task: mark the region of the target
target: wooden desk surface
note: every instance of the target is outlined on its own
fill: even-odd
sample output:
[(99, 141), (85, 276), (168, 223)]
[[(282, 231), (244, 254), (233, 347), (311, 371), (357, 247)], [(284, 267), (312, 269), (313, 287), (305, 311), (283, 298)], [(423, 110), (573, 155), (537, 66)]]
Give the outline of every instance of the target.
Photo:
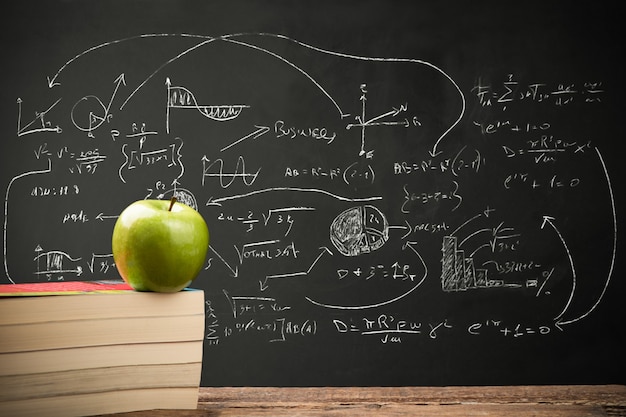
[(115, 414), (109, 416), (130, 417), (280, 417), (286, 416), (299, 417), (327, 416), (331, 417), (376, 416), (403, 417), (410, 416), (481, 417), (587, 417), (626, 416), (626, 386), (618, 385), (581, 386), (525, 386), (503, 387), (442, 387), (304, 388), (200, 388), (198, 410), (154, 410)]

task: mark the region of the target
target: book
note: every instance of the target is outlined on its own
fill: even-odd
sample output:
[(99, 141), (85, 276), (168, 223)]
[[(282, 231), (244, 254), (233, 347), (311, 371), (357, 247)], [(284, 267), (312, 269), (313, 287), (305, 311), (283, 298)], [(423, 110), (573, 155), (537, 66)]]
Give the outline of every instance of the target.
[(84, 319), (5, 325), (0, 326), (0, 353), (93, 346), (198, 340), (198, 329), (204, 327), (204, 314), (143, 317), (119, 317), (108, 319), (104, 318), (88, 320)]
[[(62, 396), (31, 399), (17, 399), (0, 404), (0, 415), (14, 417), (31, 417), (35, 416), (56, 417), (78, 417), (147, 410), (162, 409), (183, 409), (196, 408), (199, 389), (195, 388), (166, 388), (121, 390)], [(193, 403), (193, 407), (188, 406)]]
[(95, 282), (60, 282), (17, 284), (0, 284), (0, 325), (101, 318), (150, 317), (161, 315), (182, 315), (198, 313), (197, 300), (203, 297), (203, 291), (187, 289), (173, 294), (134, 291), (130, 286), (122, 282), (99, 281)]
[(192, 362), (199, 364), (202, 360), (202, 346), (203, 342), (199, 340), (178, 342), (158, 343), (124, 344), (30, 351), (22, 352), (0, 353), (0, 376), (51, 372), (120, 366), (143, 365), (153, 365), (163, 363), (171, 364)]
[(172, 294), (137, 292), (122, 282), (65, 282), (0, 285), (0, 415), (23, 416), (37, 415), (80, 416), (162, 408), (195, 409), (201, 373), (204, 332), (204, 293), (199, 290), (188, 289)]
[(187, 375), (194, 374), (198, 371), (197, 363), (179, 363), (174, 364), (135, 365), (60, 371), (43, 373), (0, 376), (0, 384), (3, 388), (0, 392), (0, 402), (7, 402), (16, 398), (27, 399), (76, 395), (93, 393), (96, 386), (99, 391), (119, 391), (139, 388), (147, 388), (196, 387), (193, 380)]
[(98, 293), (116, 293), (132, 291), (131, 286), (124, 282), (119, 280), (111, 280), (107, 281), (54, 281), (29, 283), (0, 284), (0, 296), (23, 296), (46, 295), (62, 295), (75, 294)]

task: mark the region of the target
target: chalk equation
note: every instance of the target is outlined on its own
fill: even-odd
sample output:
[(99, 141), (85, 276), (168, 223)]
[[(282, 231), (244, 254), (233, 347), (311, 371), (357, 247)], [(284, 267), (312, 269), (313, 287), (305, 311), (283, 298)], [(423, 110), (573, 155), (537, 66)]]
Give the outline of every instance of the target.
[[(544, 81), (544, 72), (518, 75), (518, 67), (492, 73), (464, 74), (448, 71), (444, 65), (416, 58), (371, 57), (328, 50), (281, 35), (253, 33), (218, 36), (167, 34), (146, 34), (102, 43), (68, 57), (53, 75), (40, 73), (42, 96), (25, 89), (2, 141), (20, 143), (2, 154), (14, 171), (4, 180), (3, 263), (5, 282), (118, 278), (110, 248), (111, 229), (119, 213), (135, 199), (177, 199), (199, 211), (208, 223), (212, 241), (204, 268), (194, 285), (206, 289), (206, 345), (210, 348), (239, 343), (286, 344), (332, 334), (338, 343), (350, 336), (384, 345), (446, 341), (450, 335), (520, 338), (539, 337), (563, 330), (593, 314), (608, 290), (616, 259), (618, 217), (609, 167), (603, 155), (608, 151), (592, 129), (573, 129), (564, 122), (588, 113), (594, 118), (610, 90), (603, 80), (564, 72), (559, 80)], [(586, 256), (587, 237), (577, 229), (584, 222), (603, 235), (594, 260)], [(140, 62), (125, 59), (129, 52), (150, 48), (159, 52)], [(594, 202), (587, 211), (575, 206), (582, 200)], [(470, 305), (470, 312), (454, 308), (458, 305)], [(25, 222), (33, 233), (23, 232)]]

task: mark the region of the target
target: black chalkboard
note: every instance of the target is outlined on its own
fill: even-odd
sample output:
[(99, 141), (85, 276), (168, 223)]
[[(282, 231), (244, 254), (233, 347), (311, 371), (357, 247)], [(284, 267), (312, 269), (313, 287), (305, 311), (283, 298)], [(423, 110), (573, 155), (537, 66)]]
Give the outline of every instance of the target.
[(616, 10), (596, 3), (546, 2), (273, 1), (249, 2), (123, 0), (119, 1), (78, 1), (14, 2), (3, 16), (0, 184), (4, 195), (2, 282), (117, 279), (110, 240), (116, 216), (135, 199), (176, 197), (198, 209), (209, 225), (212, 239), (205, 267), (193, 285), (205, 290), (207, 317), (202, 386), (459, 385), (625, 383), (623, 299), (625, 293), (623, 249), (625, 165), (623, 161), (624, 119), (621, 28)]

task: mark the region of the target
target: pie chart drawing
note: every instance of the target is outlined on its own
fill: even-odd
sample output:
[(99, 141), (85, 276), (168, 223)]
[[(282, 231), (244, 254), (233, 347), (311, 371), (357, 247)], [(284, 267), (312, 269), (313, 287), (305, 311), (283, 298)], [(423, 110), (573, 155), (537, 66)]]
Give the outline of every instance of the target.
[(372, 252), (383, 246), (389, 237), (389, 226), (386, 218), (382, 212), (374, 206), (370, 205), (363, 205), (350, 208), (335, 217), (330, 227), (330, 240), (338, 251), (345, 256), (353, 257)]

